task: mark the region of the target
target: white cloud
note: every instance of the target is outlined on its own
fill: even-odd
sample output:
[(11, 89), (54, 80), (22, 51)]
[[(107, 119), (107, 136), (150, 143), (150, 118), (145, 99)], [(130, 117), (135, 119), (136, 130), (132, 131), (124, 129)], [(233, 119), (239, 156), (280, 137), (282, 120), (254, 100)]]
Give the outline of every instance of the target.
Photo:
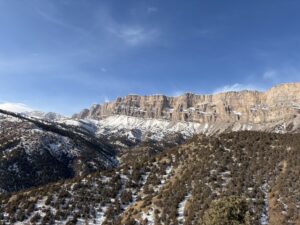
[(236, 83), (232, 85), (226, 85), (222, 87), (218, 88), (213, 91), (214, 94), (219, 93), (229, 92), (234, 91), (253, 90), (261, 90), (261, 88), (256, 87), (252, 85), (246, 85), (238, 83)]
[(0, 103), (0, 109), (6, 110), (8, 111), (17, 112), (17, 113), (33, 111), (33, 109), (25, 104), (21, 103), (14, 103), (10, 102), (6, 102), (4, 103)]

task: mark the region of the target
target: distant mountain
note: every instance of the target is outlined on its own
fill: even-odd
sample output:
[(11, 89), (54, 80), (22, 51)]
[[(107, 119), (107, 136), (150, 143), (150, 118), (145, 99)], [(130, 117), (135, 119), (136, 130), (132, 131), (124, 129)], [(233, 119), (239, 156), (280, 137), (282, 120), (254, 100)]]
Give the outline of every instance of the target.
[(114, 158), (115, 152), (111, 146), (103, 140), (96, 139), (95, 137), (87, 135), (79, 130), (69, 126), (25, 116), (24, 115), (0, 110), (0, 172), (0, 192), (9, 192), (44, 184), (62, 179), (70, 178), (82, 174), (109, 168), (116, 166), (117, 162)]
[(151, 119), (167, 121), (174, 123), (186, 123), (189, 130), (190, 129), (187, 123), (193, 123), (194, 133), (214, 134), (231, 131), (246, 130), (254, 130), (276, 132), (300, 132), (300, 83), (289, 83), (276, 86), (264, 92), (252, 91), (229, 92), (210, 95), (199, 95), (188, 93), (178, 97), (169, 97), (162, 95), (143, 96), (131, 95), (122, 98), (118, 98), (114, 101), (100, 105), (93, 105), (90, 109), (86, 109), (79, 113), (74, 115), (73, 118), (78, 119), (88, 119), (101, 120), (106, 119), (111, 121), (118, 120), (123, 124), (125, 124), (117, 118), (122, 115), (124, 121), (126, 116), (129, 118), (133, 117), (147, 119), (148, 124)]
[(23, 115), (40, 119), (52, 121), (56, 121), (61, 120), (66, 118), (66, 117), (57, 113), (52, 112), (44, 113), (46, 112), (36, 111), (31, 111), (23, 113)]

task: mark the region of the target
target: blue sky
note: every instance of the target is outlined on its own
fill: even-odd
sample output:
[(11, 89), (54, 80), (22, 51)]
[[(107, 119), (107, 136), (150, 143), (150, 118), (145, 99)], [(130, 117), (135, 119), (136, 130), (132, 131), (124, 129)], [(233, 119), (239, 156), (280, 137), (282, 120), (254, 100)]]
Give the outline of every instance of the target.
[(0, 0), (0, 103), (21, 103), (42, 111), (54, 111), (69, 115), (96, 103), (101, 103), (131, 93), (146, 95), (159, 93), (169, 95), (177, 95), (187, 91), (204, 94), (227, 90), (254, 89), (264, 90), (278, 83), (300, 81), (300, 2), (295, 0), (255, 0), (251, 1), (229, 0), (188, 0), (60, 0)]

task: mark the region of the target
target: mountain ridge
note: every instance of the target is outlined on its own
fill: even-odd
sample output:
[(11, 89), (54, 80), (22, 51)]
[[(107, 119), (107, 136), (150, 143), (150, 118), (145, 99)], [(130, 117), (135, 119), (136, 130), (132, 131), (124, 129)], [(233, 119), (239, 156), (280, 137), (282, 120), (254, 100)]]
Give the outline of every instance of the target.
[(231, 126), (236, 126), (237, 124), (248, 125), (255, 127), (264, 127), (267, 129), (257, 128), (253, 130), (272, 130), (271, 127), (275, 127), (280, 123), (292, 131), (299, 129), (300, 113), (300, 83), (287, 83), (285, 84), (277, 85), (264, 92), (254, 91), (234, 91), (208, 95), (198, 95), (189, 93), (176, 97), (170, 97), (163, 95), (152, 95), (148, 96), (128, 95), (123, 98), (119, 97), (114, 101), (97, 105), (93, 105), (90, 109), (86, 109), (77, 114), (73, 115), (73, 119), (90, 119), (101, 120), (111, 116), (121, 115), (141, 118), (160, 119), (175, 122), (193, 122), (203, 124), (207, 123), (214, 126), (222, 123), (221, 130), (225, 130)]
[(26, 116), (19, 113), (8, 112), (0, 109), (0, 194), (19, 190), (45, 184), (62, 179), (71, 178), (80, 174), (110, 168), (117, 166), (117, 161), (115, 158), (116, 153), (110, 144), (104, 140), (95, 137), (79, 129), (79, 127), (70, 126), (49, 121)]

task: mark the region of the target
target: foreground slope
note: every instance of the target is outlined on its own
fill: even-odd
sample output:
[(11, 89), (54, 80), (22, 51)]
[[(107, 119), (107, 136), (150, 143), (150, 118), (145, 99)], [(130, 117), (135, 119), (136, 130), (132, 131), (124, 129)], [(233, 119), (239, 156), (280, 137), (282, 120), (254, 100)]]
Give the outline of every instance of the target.
[(1, 196), (0, 219), (3, 224), (18, 224), (18, 222), (32, 224), (187, 224), (209, 224), (210, 218), (219, 207), (228, 206), (230, 202), (241, 203), (244, 214), (232, 219), (240, 224), (268, 224), (273, 225), (300, 224), (300, 195), (299, 191), (300, 155), (300, 134), (277, 134), (245, 131), (225, 134), (215, 137), (196, 136), (186, 143), (149, 157), (143, 155), (132, 157), (135, 153), (130, 151), (123, 155), (120, 166), (112, 170), (99, 172), (25, 191)]

